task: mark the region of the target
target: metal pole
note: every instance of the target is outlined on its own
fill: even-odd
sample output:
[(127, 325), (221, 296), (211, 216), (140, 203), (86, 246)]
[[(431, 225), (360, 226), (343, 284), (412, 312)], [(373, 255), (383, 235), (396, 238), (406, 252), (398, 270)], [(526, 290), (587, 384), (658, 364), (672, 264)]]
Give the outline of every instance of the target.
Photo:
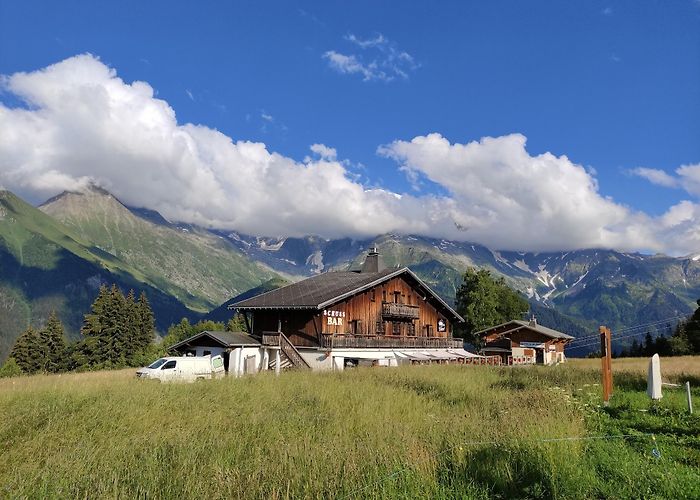
[(686, 387), (686, 391), (688, 407), (689, 413), (692, 414), (693, 412), (692, 400), (690, 387), (690, 383), (688, 380), (685, 385)]

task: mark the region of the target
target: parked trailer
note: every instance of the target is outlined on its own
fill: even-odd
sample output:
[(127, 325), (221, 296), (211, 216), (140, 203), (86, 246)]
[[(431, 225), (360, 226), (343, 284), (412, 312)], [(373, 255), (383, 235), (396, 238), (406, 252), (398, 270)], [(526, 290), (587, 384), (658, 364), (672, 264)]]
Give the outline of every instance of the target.
[(196, 357), (192, 356), (174, 357), (168, 357), (160, 358), (147, 367), (139, 369), (136, 373), (137, 378), (158, 380), (162, 382), (179, 381), (193, 381), (203, 379), (209, 379), (225, 375), (225, 370), (222, 356), (216, 356), (206, 356)]

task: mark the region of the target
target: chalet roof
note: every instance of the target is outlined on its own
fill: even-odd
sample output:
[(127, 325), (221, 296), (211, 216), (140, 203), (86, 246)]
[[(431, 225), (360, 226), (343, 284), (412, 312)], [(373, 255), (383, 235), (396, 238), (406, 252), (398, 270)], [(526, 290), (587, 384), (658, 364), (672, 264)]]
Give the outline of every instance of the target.
[(508, 327), (500, 334), (503, 335), (511, 334), (522, 329), (527, 329), (534, 331), (550, 338), (568, 340), (574, 339), (574, 337), (550, 328), (532, 322), (520, 320), (514, 320), (481, 330), (475, 333), (475, 335), (483, 336), (494, 330), (500, 329), (503, 327)]
[(463, 318), (417, 276), (409, 269), (405, 267), (398, 269), (387, 269), (377, 272), (331, 272), (320, 274), (292, 284), (231, 304), (228, 309), (250, 310), (261, 309), (323, 309), (356, 294), (374, 287), (397, 276), (405, 276), (416, 282), (417, 287), (458, 321), (463, 322)]
[(213, 331), (203, 331), (169, 347), (169, 349), (176, 349), (179, 347), (190, 344), (199, 339), (206, 336), (218, 343), (225, 348), (231, 347), (260, 346), (260, 342), (253, 337), (243, 332)]

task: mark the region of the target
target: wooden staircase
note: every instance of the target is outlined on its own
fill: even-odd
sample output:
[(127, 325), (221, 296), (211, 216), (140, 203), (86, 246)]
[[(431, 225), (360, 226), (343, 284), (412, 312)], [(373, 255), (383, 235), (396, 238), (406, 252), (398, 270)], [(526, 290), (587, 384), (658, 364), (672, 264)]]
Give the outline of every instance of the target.
[[(282, 332), (263, 332), (263, 344), (267, 346), (275, 346), (279, 348), (280, 352), (280, 369), (310, 369), (310, 366), (304, 359), (296, 348)], [(276, 357), (271, 355), (269, 361), (269, 367), (272, 371), (276, 369)]]

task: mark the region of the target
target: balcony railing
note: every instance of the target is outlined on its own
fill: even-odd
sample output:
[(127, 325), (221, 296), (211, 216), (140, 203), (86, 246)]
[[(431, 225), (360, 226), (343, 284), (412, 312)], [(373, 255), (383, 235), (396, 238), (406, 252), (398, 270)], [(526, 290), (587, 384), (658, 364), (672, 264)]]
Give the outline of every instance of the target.
[(463, 348), (463, 340), (459, 339), (440, 337), (413, 337), (401, 336), (379, 335), (321, 334), (321, 348), (331, 349), (336, 348), (447, 348), (454, 349), (459, 348)]
[(420, 314), (420, 310), (419, 306), (410, 305), (386, 302), (382, 304), (382, 317), (389, 318), (418, 319)]

